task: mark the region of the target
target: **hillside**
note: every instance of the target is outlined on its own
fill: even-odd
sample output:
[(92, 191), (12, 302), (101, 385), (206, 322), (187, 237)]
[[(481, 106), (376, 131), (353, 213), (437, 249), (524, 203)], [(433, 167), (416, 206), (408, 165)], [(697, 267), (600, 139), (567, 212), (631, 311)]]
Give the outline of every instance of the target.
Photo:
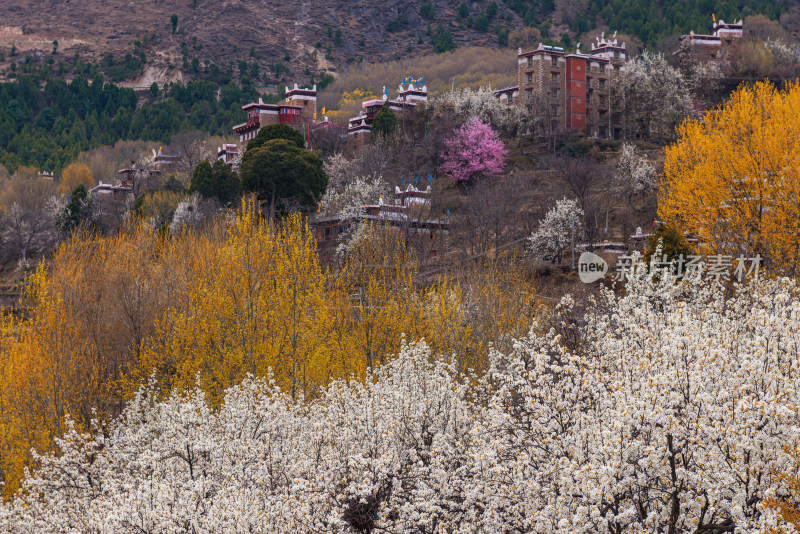
[[(45, 2), (38, 0), (20, 0), (0, 5), (0, 50), (5, 53), (5, 68), (12, 60), (10, 53), (13, 44), (20, 53), (39, 50), (49, 54), (54, 39), (58, 40), (60, 54), (70, 57), (79, 52), (82, 59), (99, 59), (108, 52), (119, 58), (134, 50), (135, 40), (145, 44), (147, 68), (134, 82), (138, 85), (196, 77), (191, 68), (192, 59), (197, 58), (201, 67), (207, 62), (226, 68), (230, 65), (238, 76), (240, 61), (247, 62), (247, 74), (252, 77), (252, 65), (258, 64), (258, 82), (275, 83), (282, 79), (307, 81), (314, 73), (335, 72), (349, 63), (364, 60), (372, 62), (432, 52), (431, 39), (424, 35), (426, 27), (415, 2), (365, 0), (354, 7), (351, 3), (316, 0), (288, 3), (271, 0), (199, 0), (195, 9), (191, 0), (139, 1), (108, 3), (94, 0)], [(452, 36), (457, 44), (487, 45), (497, 41), (495, 35), (453, 25)], [(442, 2), (435, 19), (456, 19), (457, 2)], [(397, 33), (387, 33), (387, 20), (407, 21)], [(177, 33), (172, 33), (171, 14), (178, 15)], [(189, 65), (187, 73), (182, 67), (184, 54)]]
[[(799, 18), (795, 1), (779, 2), (744, 1), (733, 4), (724, 0), (708, 1), (667, 0), (657, 3), (634, 0), (625, 3), (609, 0), (508, 0), (500, 2), (445, 0), (361, 0), (357, 3), (338, 0), (307, 0), (291, 3), (268, 0), (121, 0), (109, 3), (98, 0), (69, 1), (16, 0), (0, 4), (0, 77), (10, 75), (13, 63), (44, 61), (57, 65), (69, 62), (105, 60), (104, 67), (115, 81), (124, 81), (131, 87), (178, 80), (249, 77), (259, 85), (320, 80), (325, 73), (335, 74), (350, 65), (416, 57), (461, 46), (524, 46), (541, 38), (570, 46), (597, 29), (614, 29), (630, 35), (650, 48), (692, 29), (698, 32), (707, 31), (711, 12), (728, 19), (760, 13), (791, 28)], [(55, 40), (59, 54), (51, 57)]]

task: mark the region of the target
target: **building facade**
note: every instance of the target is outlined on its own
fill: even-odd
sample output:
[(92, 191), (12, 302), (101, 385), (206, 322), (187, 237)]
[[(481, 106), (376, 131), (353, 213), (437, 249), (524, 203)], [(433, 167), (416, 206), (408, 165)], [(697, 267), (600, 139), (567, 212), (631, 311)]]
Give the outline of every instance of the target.
[(382, 98), (362, 101), (362, 109), (358, 116), (349, 118), (348, 129), (348, 135), (352, 136), (358, 140), (366, 137), (371, 131), (371, 126), (376, 114), (383, 106), (388, 104), (391, 110), (396, 113), (412, 109), (419, 103), (427, 101), (428, 93), (423, 78), (417, 79), (408, 78), (403, 81), (398, 88), (398, 93), (396, 99), (388, 100), (388, 90), (384, 88)]
[(444, 220), (430, 218), (431, 187), (423, 191), (410, 186), (404, 191), (397, 187), (395, 191), (395, 204), (385, 204), (382, 198), (375, 204), (360, 206), (356, 214), (315, 217), (310, 221), (310, 226), (317, 242), (318, 251), (322, 259), (331, 259), (339, 244), (350, 237), (357, 224), (367, 222), (385, 225), (395, 230), (406, 245), (414, 249), (422, 260), (440, 257), (448, 251), (449, 218)]
[(563, 48), (541, 44), (535, 49), (527, 51), (518, 50), (518, 85), (495, 91), (495, 96), (508, 106), (518, 106), (537, 116), (554, 132), (581, 132), (590, 137), (607, 138), (620, 138), (622, 134), (621, 114), (611, 91), (614, 77), (618, 76), (626, 57), (626, 44), (618, 42), (616, 38), (606, 40), (603, 34), (592, 46), (590, 53), (566, 53)]
[(678, 59), (682, 67), (689, 68), (698, 63), (710, 61), (727, 62), (735, 55), (743, 36), (743, 20), (732, 23), (726, 23), (722, 20), (717, 21), (712, 15), (712, 34), (708, 35), (691, 33), (679, 37), (679, 48), (674, 54)]
[(286, 97), (284, 103), (276, 104), (266, 104), (260, 97), (258, 103), (251, 103), (241, 107), (246, 113), (246, 122), (234, 126), (232, 130), (239, 135), (239, 144), (245, 144), (256, 136), (262, 127), (274, 124), (287, 124), (298, 130), (303, 131), (303, 125), (312, 123), (316, 118), (316, 102), (317, 96), (316, 85), (311, 89), (299, 88), (296, 83), (293, 88), (286, 87)]

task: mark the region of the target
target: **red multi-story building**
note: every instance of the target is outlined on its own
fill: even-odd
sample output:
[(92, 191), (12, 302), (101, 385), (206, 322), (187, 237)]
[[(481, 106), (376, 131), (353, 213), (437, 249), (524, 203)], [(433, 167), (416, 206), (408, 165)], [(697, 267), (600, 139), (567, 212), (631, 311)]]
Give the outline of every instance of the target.
[(535, 49), (527, 51), (518, 50), (518, 85), (497, 91), (495, 95), (506, 104), (519, 106), (543, 118), (554, 131), (567, 131), (582, 132), (591, 137), (619, 138), (622, 132), (620, 114), (615, 111), (616, 107), (611, 95), (611, 81), (625, 61), (626, 45), (614, 39), (608, 40), (601, 36), (593, 45), (589, 54), (576, 53), (566, 54), (563, 48), (541, 44)]
[(570, 54), (566, 56), (565, 77), (566, 90), (565, 93), (565, 116), (567, 129), (573, 129), (584, 130), (587, 124), (586, 115), (587, 106), (586, 101), (586, 59), (582, 56)]

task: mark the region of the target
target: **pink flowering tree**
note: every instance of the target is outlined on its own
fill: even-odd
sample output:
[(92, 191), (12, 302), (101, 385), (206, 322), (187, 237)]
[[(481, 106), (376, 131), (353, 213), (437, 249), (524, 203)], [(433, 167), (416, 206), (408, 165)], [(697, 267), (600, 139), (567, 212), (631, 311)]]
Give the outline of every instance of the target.
[(490, 126), (477, 118), (455, 131), (453, 137), (445, 142), (445, 147), (441, 155), (443, 161), (442, 169), (459, 182), (468, 181), (479, 176), (494, 176), (501, 173), (505, 165), (505, 158), (507, 151), (498, 135)]

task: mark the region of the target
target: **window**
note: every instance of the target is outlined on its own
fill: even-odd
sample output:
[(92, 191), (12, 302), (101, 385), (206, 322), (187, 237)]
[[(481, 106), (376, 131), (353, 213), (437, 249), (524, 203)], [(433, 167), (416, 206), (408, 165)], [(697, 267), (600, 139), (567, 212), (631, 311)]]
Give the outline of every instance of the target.
[(600, 95), (600, 97), (599, 104), (602, 106), (607, 106), (607, 95)]
[(557, 67), (558, 65), (558, 58), (557, 56), (553, 56), (551, 60), (551, 63), (553, 67)]
[(578, 97), (576, 103), (579, 104), (581, 103), (581, 99), (579, 98)]
[(559, 83), (559, 73), (555, 72), (553, 73), (551, 73), (551, 82), (555, 84)]
[(551, 99), (556, 100), (558, 99), (559, 95), (559, 89), (557, 88), (553, 88), (551, 91)]
[(510, 105), (513, 103), (513, 94), (509, 93), (507, 97), (507, 104)]
[(614, 66), (614, 72), (615, 74), (619, 74), (620, 70), (620, 66), (616, 65), (618, 66)]
[(577, 65), (576, 68), (577, 66), (577, 71), (581, 71), (582, 67), (581, 69), (581, 65)]
[(533, 82), (533, 74), (532, 72), (528, 72), (526, 76), (526, 80), (528, 84), (532, 84)]
[(532, 56), (528, 56), (527, 59), (527, 66), (530, 67), (533, 65), (533, 60)]
[(532, 99), (532, 90), (530, 89), (526, 89), (526, 101), (531, 101)]
[(587, 88), (591, 88), (592, 86), (592, 79), (591, 77), (587, 77), (586, 80), (586, 86)]
[(617, 60), (620, 56), (620, 52), (617, 50), (615, 50), (614, 53), (614, 58), (617, 58)]
[(601, 89), (605, 89), (606, 87), (606, 79), (602, 78), (600, 78), (599, 81), (599, 88)]
[(526, 106), (526, 110), (528, 113), (532, 113), (533, 111), (533, 107), (532, 105), (528, 105)]
[(557, 104), (553, 104), (551, 107), (551, 112), (553, 116), (558, 116), (559, 114), (559, 107)]

